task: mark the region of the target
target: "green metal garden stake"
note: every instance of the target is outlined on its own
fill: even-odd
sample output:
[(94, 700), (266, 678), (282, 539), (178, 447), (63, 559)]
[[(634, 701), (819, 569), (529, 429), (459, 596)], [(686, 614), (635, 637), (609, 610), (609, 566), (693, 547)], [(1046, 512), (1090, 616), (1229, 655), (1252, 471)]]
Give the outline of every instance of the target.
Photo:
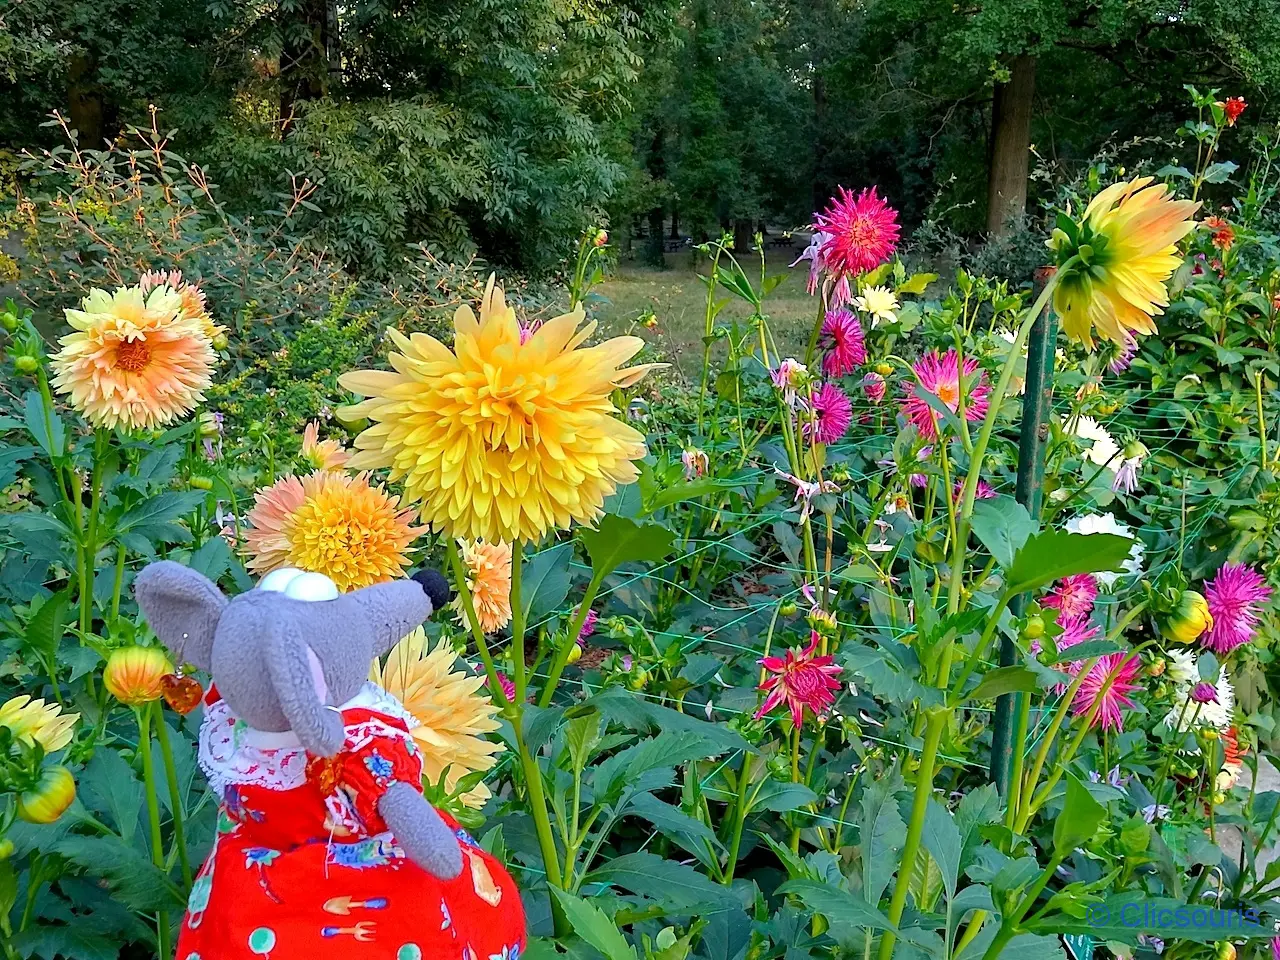
[[(1034, 321), (1028, 340), (1026, 379), (1023, 403), (1015, 497), (1038, 523), (1040, 513), (1045, 465), (1044, 450), (1048, 435), (1048, 424), (1052, 400), (1052, 382), (1057, 324), (1051, 305)], [(991, 775), (1002, 797), (1007, 795), (1014, 763), (1015, 731), (1026, 728), (1019, 724), (1027, 709), (1026, 694), (1004, 694), (997, 699), (994, 720), (991, 765)], [(1017, 647), (1012, 637), (1004, 636), (1001, 641), (999, 660), (1001, 666), (1013, 665), (1017, 658)], [(1034, 293), (1038, 294), (1049, 277), (1051, 268), (1043, 268), (1036, 273)], [(1026, 602), (1025, 595), (1019, 595), (1009, 605), (1014, 616), (1021, 616)], [(1026, 748), (1024, 743), (1015, 745), (1019, 755)]]

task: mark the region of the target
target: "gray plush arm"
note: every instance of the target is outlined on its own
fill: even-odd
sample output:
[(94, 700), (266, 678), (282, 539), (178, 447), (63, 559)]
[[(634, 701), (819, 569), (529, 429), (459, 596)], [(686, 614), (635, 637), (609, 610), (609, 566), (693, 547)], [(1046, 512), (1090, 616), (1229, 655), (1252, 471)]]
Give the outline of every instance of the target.
[(391, 785), (378, 804), (379, 811), (397, 841), (411, 859), (429, 873), (443, 880), (452, 880), (461, 873), (463, 857), (459, 842), (453, 832), (436, 811), (410, 783), (398, 782)]

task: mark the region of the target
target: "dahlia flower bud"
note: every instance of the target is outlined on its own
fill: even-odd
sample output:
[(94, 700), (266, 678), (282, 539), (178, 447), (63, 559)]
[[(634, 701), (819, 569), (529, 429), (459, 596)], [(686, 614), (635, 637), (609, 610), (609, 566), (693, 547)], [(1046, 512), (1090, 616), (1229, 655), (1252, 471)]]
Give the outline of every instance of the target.
[(1173, 611), (1161, 626), (1161, 634), (1170, 640), (1183, 643), (1191, 643), (1213, 626), (1213, 619), (1206, 600), (1199, 592), (1187, 590), (1182, 592)]
[(165, 677), (174, 673), (174, 669), (163, 649), (156, 647), (131, 646), (112, 651), (103, 674), (104, 683), (110, 693), (123, 703), (132, 706), (136, 706), (159, 699), (163, 693)]
[(35, 786), (20, 794), (17, 811), (19, 818), (27, 822), (37, 824), (49, 824), (55, 822), (71, 804), (76, 794), (75, 780), (69, 770), (59, 765), (51, 765), (43, 769)]

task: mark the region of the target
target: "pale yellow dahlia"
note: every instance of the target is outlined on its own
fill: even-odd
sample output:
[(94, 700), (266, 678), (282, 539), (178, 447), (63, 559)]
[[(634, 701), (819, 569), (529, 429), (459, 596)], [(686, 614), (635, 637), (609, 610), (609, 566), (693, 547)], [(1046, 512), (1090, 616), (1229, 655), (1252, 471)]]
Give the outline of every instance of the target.
[(522, 343), (519, 322), (491, 276), (478, 319), (466, 305), (456, 311), (454, 351), (422, 332), (407, 338), (394, 330), (388, 331), (398, 350), (389, 356), (393, 371), (356, 371), (340, 377), (342, 386), (367, 399), (342, 411), (343, 418), (375, 421), (357, 439), (351, 468), (390, 468), (392, 481), (403, 479), (406, 501), (420, 504), (421, 519), (448, 536), (505, 543), (537, 539), (553, 527), (568, 528), (572, 521), (591, 522), (601, 514), (604, 498), (639, 475), (633, 462), (646, 454), (643, 435), (615, 418), (612, 390), (634, 384), (655, 364), (619, 368), (643, 347), (642, 339), (622, 336), (591, 347), (582, 346), (597, 326), (594, 322), (578, 330), (585, 317), (581, 309), (545, 322)]
[(290, 475), (256, 493), (254, 507), (246, 516), (253, 528), (246, 532), (247, 568), (261, 575), (284, 566), (325, 574), (344, 592), (401, 576), (409, 561), (405, 551), (422, 529), (412, 526), (413, 510), (400, 509), (398, 497), (388, 494), (381, 485), (370, 485), (367, 473), (353, 477), (329, 471), (318, 471), (302, 478)]
[(181, 270), (166, 271), (149, 271), (140, 276), (139, 287), (145, 295), (155, 288), (166, 286), (178, 294), (182, 302), (182, 311), (185, 317), (197, 320), (208, 337), (216, 345), (220, 338), (225, 337), (225, 327), (216, 323), (208, 310), (206, 296), (197, 284), (185, 280)]
[(8, 728), (15, 739), (40, 744), (47, 754), (65, 747), (71, 740), (80, 714), (62, 714), (60, 705), (21, 695), (9, 700), (0, 706), (0, 725)]
[[(497, 708), (482, 690), (484, 679), (454, 669), (458, 654), (448, 643), (440, 642), (428, 651), (424, 630), (419, 626), (390, 651), (383, 665), (375, 661), (371, 667), (370, 679), (398, 698), (413, 715), (418, 724), (409, 731), (422, 750), (425, 777), (435, 784), (444, 772), (446, 786), (451, 792), (459, 779), (472, 772), (490, 769), (504, 746), (483, 736), (498, 730)], [(491, 794), (482, 782), (461, 797), (467, 807), (480, 808)]]
[(1130, 343), (1136, 334), (1156, 333), (1155, 319), (1168, 304), (1166, 282), (1181, 262), (1175, 244), (1196, 227), (1192, 218), (1200, 203), (1170, 198), (1166, 184), (1151, 185), (1152, 178), (1144, 177), (1107, 186), (1089, 204), (1080, 223), (1061, 215), (1048, 245), (1056, 251), (1060, 277), (1052, 299), (1068, 336), (1092, 349), (1094, 327), (1102, 336), (1121, 346)]
[(202, 391), (209, 386), (216, 354), (199, 321), (184, 314), (181, 297), (168, 287), (158, 287), (145, 296), (139, 287), (120, 288), (113, 294), (95, 288), (83, 301), (81, 310), (64, 311), (74, 331), (60, 339), (61, 350), (52, 358), (55, 389), (70, 396), (71, 404), (96, 426), (108, 428), (149, 429), (166, 425), (191, 411), (203, 398)]
[[(512, 545), (503, 543), (491, 544), (480, 541), (461, 541), (460, 546), (466, 570), (467, 585), (471, 592), (477, 616), (484, 633), (491, 633), (507, 625), (511, 618), (510, 596), (512, 561)], [(460, 623), (467, 625), (463, 599), (460, 595), (454, 602)]]
[(342, 468), (347, 462), (350, 456), (348, 452), (339, 441), (333, 439), (319, 440), (319, 422), (311, 421), (305, 427), (300, 451), (302, 458), (316, 470), (334, 470)]

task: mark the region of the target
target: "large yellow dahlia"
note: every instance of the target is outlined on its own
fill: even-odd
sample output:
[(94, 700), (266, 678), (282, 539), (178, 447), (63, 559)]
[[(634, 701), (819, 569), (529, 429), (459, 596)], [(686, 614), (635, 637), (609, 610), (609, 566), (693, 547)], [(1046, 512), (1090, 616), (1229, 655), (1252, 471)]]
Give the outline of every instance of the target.
[(491, 276), (478, 317), (465, 305), (456, 311), (454, 351), (426, 334), (389, 332), (398, 350), (389, 356), (393, 371), (356, 371), (341, 376), (342, 386), (367, 399), (342, 411), (344, 418), (375, 421), (358, 438), (350, 466), (355, 469), (389, 467), (392, 481), (403, 479), (406, 501), (419, 503), (421, 519), (448, 536), (505, 543), (536, 539), (553, 527), (568, 528), (572, 521), (590, 522), (600, 515), (604, 498), (638, 476), (633, 462), (645, 456), (644, 436), (616, 418), (610, 392), (636, 383), (653, 365), (620, 367), (644, 346), (638, 337), (617, 337), (591, 347), (582, 346), (596, 328), (594, 321), (579, 330), (585, 316), (581, 310), (546, 321), (522, 344), (519, 322)]
[(1170, 198), (1166, 184), (1152, 184), (1151, 176), (1105, 187), (1089, 204), (1080, 223), (1061, 215), (1048, 245), (1056, 252), (1061, 275), (1052, 300), (1068, 336), (1092, 349), (1094, 327), (1100, 335), (1120, 345), (1133, 341), (1135, 335), (1156, 333), (1155, 319), (1168, 304), (1166, 282), (1181, 262), (1175, 244), (1196, 226), (1192, 218), (1200, 203)]
[(80, 714), (62, 714), (60, 705), (20, 694), (0, 705), (0, 725), (8, 728), (15, 739), (38, 743), (49, 754), (64, 747), (71, 741)]
[[(423, 752), (424, 776), (434, 784), (448, 767), (445, 785), (452, 792), (458, 780), (469, 773), (491, 769), (495, 762), (494, 755), (504, 749), (502, 743), (484, 738), (501, 726), (495, 718), (498, 710), (487, 694), (478, 693), (485, 680), (453, 669), (458, 655), (447, 643), (438, 643), (428, 651), (424, 630), (419, 626), (390, 651), (383, 665), (375, 661), (371, 667), (370, 679), (398, 698), (413, 715), (418, 724), (409, 731)], [(491, 793), (482, 782), (461, 796), (467, 807), (480, 808)]]
[(413, 509), (400, 509), (398, 497), (387, 493), (381, 485), (370, 485), (367, 473), (354, 477), (330, 471), (318, 471), (301, 478), (290, 475), (257, 492), (253, 509), (246, 516), (253, 528), (247, 531), (248, 569), (261, 574), (286, 566), (327, 575), (343, 592), (401, 576), (409, 561), (405, 551), (422, 529), (412, 526)]
[[(471, 593), (479, 623), (486, 634), (507, 626), (511, 618), (510, 594), (512, 566), (512, 545), (503, 543), (490, 544), (479, 541), (462, 541), (461, 551), (466, 571), (467, 586)], [(466, 625), (464, 601), (461, 595), (454, 600), (460, 622)]]
[(209, 386), (216, 355), (201, 320), (186, 314), (180, 294), (165, 285), (144, 294), (137, 285), (108, 293), (95, 288), (82, 302), (83, 309), (64, 311), (74, 331), (60, 339), (61, 350), (52, 358), (55, 389), (70, 396), (71, 404), (97, 427), (136, 429), (161, 427), (190, 412), (203, 398), (202, 391)]

